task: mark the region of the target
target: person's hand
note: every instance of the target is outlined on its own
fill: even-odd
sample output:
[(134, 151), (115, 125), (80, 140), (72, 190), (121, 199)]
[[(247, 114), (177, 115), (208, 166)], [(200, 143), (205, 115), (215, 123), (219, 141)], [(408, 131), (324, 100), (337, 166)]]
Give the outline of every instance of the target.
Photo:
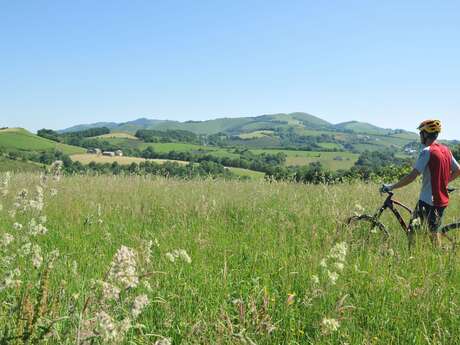
[(383, 193), (388, 193), (392, 191), (393, 189), (393, 185), (389, 184), (383, 184), (381, 188), (380, 187), (380, 192)]

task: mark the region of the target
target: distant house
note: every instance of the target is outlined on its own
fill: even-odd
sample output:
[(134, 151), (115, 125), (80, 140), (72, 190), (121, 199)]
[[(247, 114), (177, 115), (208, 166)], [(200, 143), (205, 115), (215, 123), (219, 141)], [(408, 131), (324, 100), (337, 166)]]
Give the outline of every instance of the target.
[(116, 156), (123, 156), (123, 154), (122, 150), (116, 150), (115, 153)]
[(104, 151), (102, 154), (102, 155), (107, 156), (113, 157), (115, 156), (115, 152), (109, 151)]
[(101, 150), (97, 148), (91, 148), (93, 149), (89, 149), (88, 148), (87, 153), (91, 154), (95, 154), (99, 155), (101, 154)]

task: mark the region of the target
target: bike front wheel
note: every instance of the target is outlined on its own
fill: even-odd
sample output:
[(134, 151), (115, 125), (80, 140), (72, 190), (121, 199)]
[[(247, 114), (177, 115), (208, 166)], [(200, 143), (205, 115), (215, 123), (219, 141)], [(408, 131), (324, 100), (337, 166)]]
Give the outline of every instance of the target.
[(359, 215), (348, 218), (346, 224), (346, 228), (349, 232), (350, 238), (353, 243), (364, 247), (379, 246), (387, 243), (389, 238), (390, 238), (390, 234), (384, 224), (377, 220), (373, 216), (367, 215)]

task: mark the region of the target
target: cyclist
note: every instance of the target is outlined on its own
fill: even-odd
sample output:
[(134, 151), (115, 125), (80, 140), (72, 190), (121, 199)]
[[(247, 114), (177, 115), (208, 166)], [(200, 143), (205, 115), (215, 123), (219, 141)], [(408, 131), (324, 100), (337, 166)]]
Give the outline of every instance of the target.
[(441, 131), (441, 122), (438, 120), (425, 120), (419, 125), (418, 129), (420, 133), (420, 140), (424, 147), (419, 156), (411, 173), (404, 177), (395, 184), (386, 184), (382, 186), (381, 191), (388, 192), (405, 186), (411, 183), (421, 174), (423, 174), (422, 187), (418, 203), (414, 212), (413, 219), (419, 218), (422, 222), (427, 223), (430, 230), (432, 241), (434, 245), (440, 245), (441, 241), (441, 235), (438, 231), (442, 221), (442, 217), (449, 202), (448, 187), (449, 182), (460, 176), (460, 166), (453, 156), (450, 150), (445, 146), (440, 144), (436, 141), (438, 136)]

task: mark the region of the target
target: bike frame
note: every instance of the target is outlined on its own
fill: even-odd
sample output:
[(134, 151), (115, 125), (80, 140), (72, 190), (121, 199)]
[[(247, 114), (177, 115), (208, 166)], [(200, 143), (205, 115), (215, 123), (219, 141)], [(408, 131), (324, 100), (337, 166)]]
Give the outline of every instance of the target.
[(411, 215), (413, 214), (413, 210), (399, 201), (393, 199), (394, 193), (388, 191), (388, 196), (384, 202), (383, 206), (377, 211), (375, 215), (374, 214), (375, 219), (379, 219), (380, 217), (386, 209), (390, 209), (397, 219), (401, 226), (403, 230), (408, 234), (411, 229), (411, 224), (406, 223), (398, 209), (395, 206), (395, 205), (400, 207), (405, 210)]

